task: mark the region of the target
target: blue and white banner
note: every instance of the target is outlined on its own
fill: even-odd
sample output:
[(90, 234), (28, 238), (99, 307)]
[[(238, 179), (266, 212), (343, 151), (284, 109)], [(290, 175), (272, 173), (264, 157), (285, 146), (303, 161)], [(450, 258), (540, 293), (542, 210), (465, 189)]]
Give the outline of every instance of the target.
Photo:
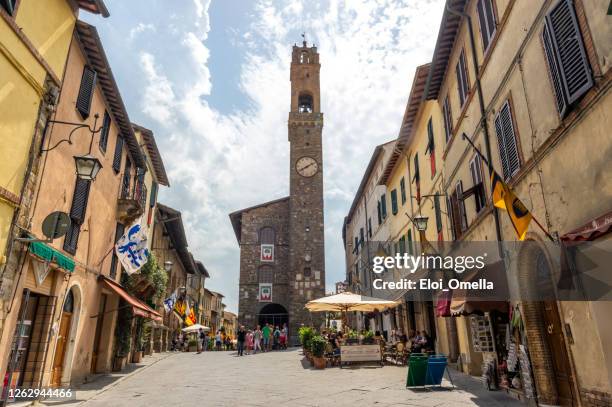
[(127, 229), (122, 237), (118, 241), (115, 246), (115, 252), (126, 272), (130, 275), (139, 271), (142, 266), (147, 263), (149, 254), (147, 247), (147, 236), (146, 231), (141, 225), (140, 220)]
[(172, 293), (170, 297), (164, 300), (163, 303), (165, 309), (167, 313), (171, 312), (174, 308), (177, 298), (176, 293)]

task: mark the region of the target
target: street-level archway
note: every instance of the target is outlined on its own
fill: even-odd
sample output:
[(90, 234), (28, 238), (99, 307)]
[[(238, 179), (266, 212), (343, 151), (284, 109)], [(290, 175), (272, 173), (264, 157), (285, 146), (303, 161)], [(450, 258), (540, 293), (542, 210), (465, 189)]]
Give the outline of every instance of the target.
[(281, 327), (289, 322), (288, 313), (284, 306), (276, 303), (270, 303), (261, 308), (260, 312), (257, 314), (258, 324), (263, 327), (266, 323)]

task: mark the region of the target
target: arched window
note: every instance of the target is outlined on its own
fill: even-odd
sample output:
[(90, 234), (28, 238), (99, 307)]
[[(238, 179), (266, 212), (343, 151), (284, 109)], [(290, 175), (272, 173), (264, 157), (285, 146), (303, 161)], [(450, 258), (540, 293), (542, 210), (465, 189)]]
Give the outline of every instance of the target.
[(261, 266), (258, 270), (258, 282), (261, 283), (274, 283), (274, 271), (273, 267), (265, 265), (266, 266)]
[(64, 313), (65, 312), (72, 313), (74, 308), (74, 296), (71, 288), (71, 290), (68, 293), (65, 300), (63, 308)]
[(308, 52), (304, 51), (300, 54), (300, 63), (309, 63), (309, 57)]
[(262, 227), (259, 232), (259, 236), (260, 244), (275, 244), (275, 232), (273, 228), (271, 227)]
[(311, 277), (312, 275), (312, 271), (310, 267), (304, 267), (303, 272), (304, 277)]
[(312, 113), (314, 108), (313, 103), (313, 99), (311, 95), (309, 94), (300, 94), (298, 98), (298, 112), (301, 113)]

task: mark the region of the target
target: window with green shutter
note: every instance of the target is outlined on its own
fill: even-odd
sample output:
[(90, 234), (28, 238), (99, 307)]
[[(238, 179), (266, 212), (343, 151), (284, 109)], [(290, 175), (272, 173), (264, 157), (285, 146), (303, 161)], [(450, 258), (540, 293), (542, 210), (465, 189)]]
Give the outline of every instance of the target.
[(106, 152), (107, 147), (110, 128), (111, 122), (110, 116), (107, 111), (105, 111), (104, 116), (102, 128), (100, 135), (99, 145), (102, 151)]
[[(113, 280), (116, 276), (118, 260), (118, 259), (115, 252), (113, 247), (113, 254), (111, 260), (110, 276)], [(114, 240), (114, 244), (116, 244), (119, 239), (123, 236), (125, 230), (125, 226), (121, 223), (117, 223), (116, 228)]]
[(382, 217), (381, 202), (379, 201), (377, 201), (377, 210), (378, 224), (380, 225), (382, 222)]
[(89, 117), (91, 105), (92, 100), (97, 78), (97, 74), (92, 68), (85, 66), (83, 72), (81, 82), (77, 99), (76, 104), (76, 108), (80, 113), (83, 118)]
[(393, 215), (397, 215), (398, 211), (397, 192), (396, 188), (391, 191), (391, 199), (392, 213)]
[(400, 189), (401, 201), (402, 205), (406, 203), (407, 198), (406, 197), (405, 179), (403, 176), (400, 181)]
[(383, 221), (387, 216), (386, 199), (386, 194), (383, 193), (381, 196), (381, 201), (380, 199), (381, 207), (381, 213)]
[(411, 256), (413, 253), (412, 232), (412, 230), (410, 229), (408, 229), (406, 237), (406, 244), (407, 254), (408, 252)]
[(557, 108), (562, 118), (567, 113), (568, 107), (575, 103), (594, 85), (591, 67), (587, 55), (572, 0), (561, 0), (554, 6), (546, 16), (542, 36), (546, 56), (556, 99)]
[(8, 14), (12, 16), (14, 13), (16, 5), (17, 0), (0, 0), (0, 4), (5, 10)]
[(122, 136), (118, 136), (116, 141), (112, 167), (115, 173), (119, 173), (121, 168), (122, 157), (123, 147), (123, 138)]

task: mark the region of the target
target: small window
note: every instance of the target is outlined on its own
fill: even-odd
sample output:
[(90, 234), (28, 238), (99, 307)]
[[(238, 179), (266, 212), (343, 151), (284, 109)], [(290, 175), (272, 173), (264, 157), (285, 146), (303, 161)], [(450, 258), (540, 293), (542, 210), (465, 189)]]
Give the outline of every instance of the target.
[(360, 245), (363, 246), (365, 241), (364, 234), (364, 228), (360, 228), (360, 234), (359, 232), (360, 241)]
[(496, 30), (496, 24), (492, 0), (478, 0), (477, 8), (480, 27), (481, 37), (483, 44), (483, 49), (485, 53), (488, 49), (491, 43)]
[(495, 119), (495, 126), (504, 179), (507, 180), (514, 176), (520, 170), (520, 162), (516, 136), (509, 101), (505, 101)]
[(298, 98), (298, 112), (301, 113), (312, 113), (314, 108), (313, 105), (313, 99), (311, 95), (309, 94), (300, 94)]
[(408, 229), (406, 237), (406, 252), (411, 255), (413, 254), (412, 232), (412, 230), (410, 229)]
[(72, 313), (74, 309), (74, 300), (73, 289), (69, 290), (66, 296), (63, 307), (63, 312)]
[(17, 0), (0, 0), (0, 4), (9, 15), (13, 16), (16, 6)]
[(378, 225), (380, 225), (381, 224), (383, 219), (382, 218), (382, 211), (381, 204), (380, 200), (378, 201), (377, 202), (377, 215)]
[(274, 283), (274, 269), (270, 266), (261, 266), (258, 270), (258, 282), (261, 283)]
[(403, 176), (400, 181), (400, 189), (401, 201), (402, 205), (405, 204), (407, 199), (406, 195), (405, 180)]
[(368, 237), (371, 238), (372, 238), (372, 223), (371, 218), (372, 217), (368, 218)]
[(471, 177), (472, 178), (475, 200), (475, 207), (477, 214), (485, 207), (486, 203), (485, 199), (485, 194), (482, 171), (482, 160), (480, 155), (476, 154), (472, 159), (469, 164)]
[(414, 174), (413, 181), (416, 185), (416, 196), (417, 202), (420, 202), (420, 177), (419, 164), (418, 153), (416, 153), (414, 157), (413, 164), (414, 162)]
[(460, 222), (460, 228), (461, 232), (465, 231), (468, 227), (467, 216), (465, 207), (465, 203), (463, 195), (463, 186), (462, 181), (458, 181), (455, 190), (457, 202), (459, 222)]
[(91, 105), (92, 100), (97, 78), (97, 75), (95, 71), (89, 67), (85, 66), (83, 72), (80, 87), (76, 103), (77, 110), (78, 110), (83, 118), (89, 117)]
[(398, 210), (397, 191), (398, 190), (394, 189), (391, 192), (391, 198), (392, 214), (397, 216)]
[(311, 267), (305, 267), (303, 270), (303, 274), (305, 278), (310, 278), (312, 276), (312, 272)]
[(465, 53), (462, 48), (459, 58), (458, 62), (456, 66), (456, 73), (458, 90), (460, 103), (462, 108), (468, 96), (469, 90), (469, 81), (467, 73), (467, 66), (466, 62)]
[(442, 221), (441, 210), (440, 206), (439, 195), (434, 195), (434, 206), (435, 210), (436, 226), (436, 230), (439, 234), (442, 230), (443, 226)]
[(103, 121), (102, 129), (100, 133), (100, 138), (99, 143), (100, 149), (104, 152), (106, 152), (108, 142), (108, 138), (110, 129), (111, 121), (110, 116), (107, 111), (105, 111)]
[(302, 51), (300, 55), (300, 63), (304, 64), (308, 64), (310, 62), (309, 59), (309, 55), (307, 51)]
[(273, 228), (269, 227), (264, 227), (260, 229), (259, 234), (259, 238), (260, 244), (275, 244), (275, 232)]

